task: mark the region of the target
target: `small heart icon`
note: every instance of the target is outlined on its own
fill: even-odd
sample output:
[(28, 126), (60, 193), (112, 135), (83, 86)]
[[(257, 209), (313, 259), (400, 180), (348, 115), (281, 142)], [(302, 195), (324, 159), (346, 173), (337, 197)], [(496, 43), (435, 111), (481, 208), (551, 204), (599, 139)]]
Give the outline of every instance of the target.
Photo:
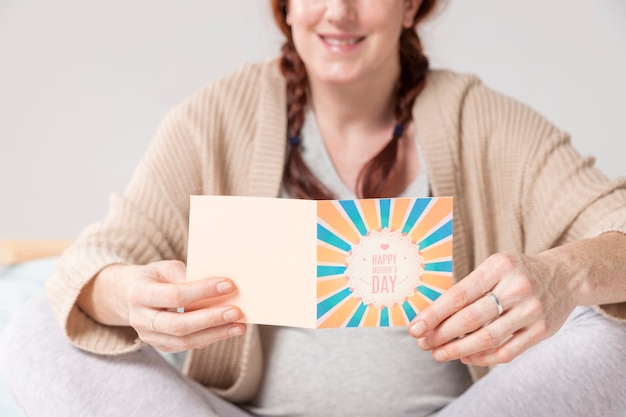
[(382, 250), (387, 250), (390, 246), (389, 244), (385, 243), (386, 244), (381, 244), (380, 246)]

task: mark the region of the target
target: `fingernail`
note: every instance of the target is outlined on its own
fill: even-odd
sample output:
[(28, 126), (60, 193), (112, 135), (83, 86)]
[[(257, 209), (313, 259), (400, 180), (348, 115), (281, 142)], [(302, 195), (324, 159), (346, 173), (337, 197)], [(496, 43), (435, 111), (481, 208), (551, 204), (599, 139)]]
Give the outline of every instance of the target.
[(423, 321), (419, 320), (418, 321), (412, 324), (410, 330), (411, 333), (413, 337), (419, 337), (423, 335), (423, 334), (426, 330), (426, 325)]
[(243, 328), (240, 326), (233, 326), (235, 327), (231, 327), (228, 332), (230, 336), (239, 336), (243, 334)]
[(223, 294), (231, 292), (233, 289), (233, 284), (228, 281), (219, 282), (216, 286), (218, 293)]
[(240, 312), (236, 309), (233, 308), (228, 310), (223, 313), (223, 318), (225, 322), (232, 322), (237, 320), (241, 318)]
[(442, 349), (438, 349), (433, 352), (433, 355), (434, 359), (441, 362), (446, 361), (449, 359), (448, 355), (446, 351)]
[(418, 340), (418, 346), (423, 350), (430, 350), (431, 346), (427, 341), (426, 338), (422, 338)]

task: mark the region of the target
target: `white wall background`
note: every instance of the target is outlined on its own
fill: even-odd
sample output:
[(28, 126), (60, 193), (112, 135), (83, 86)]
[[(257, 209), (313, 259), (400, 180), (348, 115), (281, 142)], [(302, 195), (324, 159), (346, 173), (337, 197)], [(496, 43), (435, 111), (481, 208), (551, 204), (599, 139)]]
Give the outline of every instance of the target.
[[(82, 228), (106, 214), (109, 194), (124, 187), (162, 117), (176, 103), (200, 87), (243, 64), (272, 57), (277, 53), (281, 40), (271, 20), (267, 0), (191, 1), (146, 0), (93, 2), (74, 0), (0, 0), (0, 238), (75, 237)], [(528, 103), (558, 125), (572, 133), (574, 143), (583, 154), (596, 154), (599, 167), (612, 177), (626, 174), (626, 129), (623, 122), (626, 115), (626, 3), (622, 0), (600, 0), (593, 2), (578, 0), (450, 0), (442, 13), (423, 28), (423, 38), (433, 65), (479, 74), (488, 85)]]

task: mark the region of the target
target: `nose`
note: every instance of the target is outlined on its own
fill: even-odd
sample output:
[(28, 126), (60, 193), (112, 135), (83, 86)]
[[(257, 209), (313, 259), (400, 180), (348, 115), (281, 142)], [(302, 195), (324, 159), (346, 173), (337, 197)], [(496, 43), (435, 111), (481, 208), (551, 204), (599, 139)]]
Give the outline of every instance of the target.
[(326, 0), (326, 18), (330, 21), (334, 23), (339, 23), (343, 21), (351, 21), (355, 20), (356, 16), (356, 11), (353, 0)]

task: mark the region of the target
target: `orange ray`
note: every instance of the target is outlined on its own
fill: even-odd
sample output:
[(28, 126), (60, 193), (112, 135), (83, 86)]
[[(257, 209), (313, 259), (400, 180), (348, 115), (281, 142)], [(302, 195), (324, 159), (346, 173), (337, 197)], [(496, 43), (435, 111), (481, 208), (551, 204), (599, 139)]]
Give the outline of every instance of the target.
[(343, 326), (349, 317), (355, 310), (360, 303), (360, 299), (353, 297), (349, 297), (345, 302), (325, 320), (317, 328), (335, 328)]
[(360, 201), (360, 205), (363, 213), (366, 226), (368, 230), (377, 230), (381, 228), (378, 212), (377, 214), (377, 208), (376, 200), (372, 199), (366, 199)]
[(318, 201), (318, 216), (335, 230), (341, 238), (355, 244), (360, 240), (360, 236), (357, 231), (348, 220), (346, 220), (333, 204), (333, 201)]
[(431, 274), (423, 274), (421, 278), (423, 283), (430, 285), (434, 287), (439, 288), (446, 290), (450, 288), (453, 284), (453, 280), (451, 276), (446, 276)]
[(370, 305), (371, 306), (368, 306), (367, 312), (365, 316), (365, 320), (363, 322), (362, 326), (367, 327), (375, 327), (378, 325), (379, 317), (379, 310), (374, 307)]
[(409, 298), (408, 301), (415, 307), (417, 311), (421, 311), (423, 310), (431, 304), (428, 302), (417, 293), (416, 294)]
[(435, 225), (448, 215), (452, 213), (453, 203), (452, 198), (447, 198), (443, 197), (438, 199), (425, 216), (416, 226), (410, 234), (412, 241), (416, 242), (420, 242), (424, 236), (424, 234), (431, 230)]
[(346, 277), (339, 277), (341, 278), (336, 278), (323, 281), (318, 281), (317, 288), (317, 295), (318, 299), (324, 299), (330, 294), (347, 285), (348, 281)]
[(389, 310), (390, 314), (389, 314), (391, 323), (389, 324), (396, 326), (403, 326), (407, 324), (406, 322), (406, 318), (403, 311), (402, 307), (398, 304), (394, 304)]
[(317, 255), (318, 263), (329, 263), (334, 264), (345, 265), (348, 254), (344, 252), (339, 251), (323, 246), (317, 245)]
[(425, 261), (452, 256), (453, 250), (453, 244), (452, 239), (444, 243), (432, 246), (421, 252), (422, 256), (424, 257)]
[(392, 208), (393, 212), (392, 217), (390, 223), (390, 228), (393, 230), (401, 230), (403, 226), (403, 222), (406, 216), (406, 212), (408, 208), (411, 201), (410, 199), (398, 199), (394, 201)]

